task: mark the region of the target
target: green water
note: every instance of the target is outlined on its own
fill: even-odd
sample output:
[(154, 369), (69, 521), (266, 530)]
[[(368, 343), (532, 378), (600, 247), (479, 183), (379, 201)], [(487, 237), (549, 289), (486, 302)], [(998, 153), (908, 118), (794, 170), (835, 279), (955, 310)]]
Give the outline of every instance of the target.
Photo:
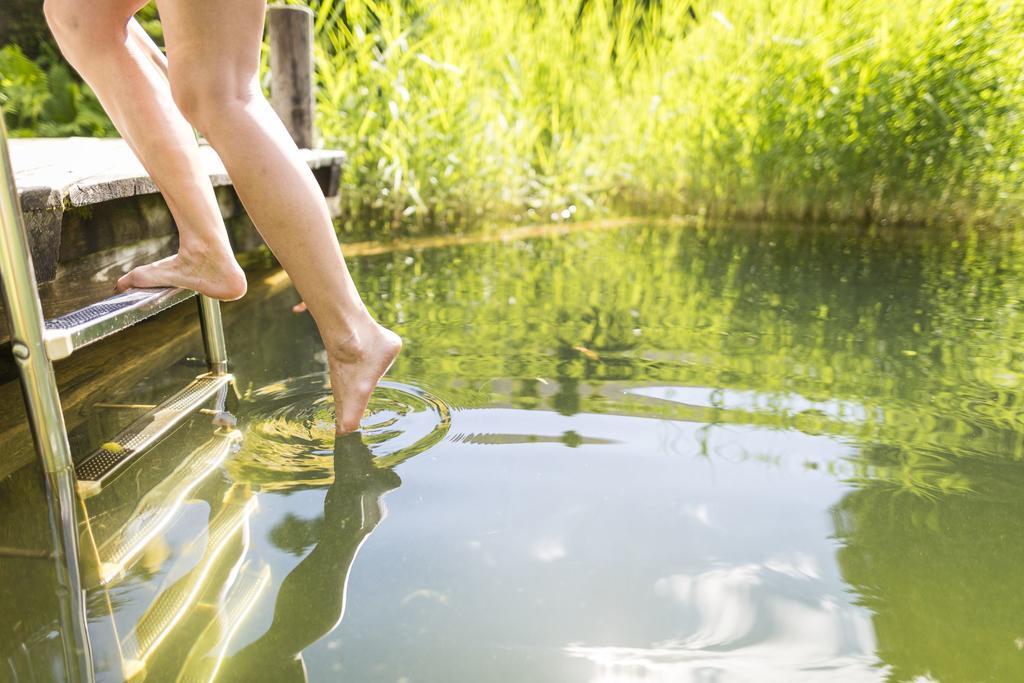
[[(89, 593), (94, 643), (103, 680), (120, 678), (110, 614), (123, 640), (154, 598), (203, 576), (196, 603), (147, 659), (148, 680), (623, 683), (634, 681), (1024, 681), (1024, 600), (1019, 581), (1024, 561), (1024, 389), (1024, 238), (1011, 234), (734, 227), (702, 230), (674, 226), (582, 231), (560, 236), (395, 252), (351, 259), (354, 274), (375, 313), (406, 338), (406, 348), (373, 401), (361, 435), (334, 442), (323, 358), (311, 319), (288, 314), (292, 291), (241, 303), (226, 332), (243, 399), (238, 408), (242, 447), (188, 499), (175, 525), (160, 536), (122, 582)], [(193, 448), (209, 431), (199, 417), (160, 452)], [(254, 597), (243, 611), (224, 610), (247, 586)], [(108, 510), (131, 509), (133, 486), (111, 501)], [(233, 524), (221, 544), (214, 530), (222, 518)]]

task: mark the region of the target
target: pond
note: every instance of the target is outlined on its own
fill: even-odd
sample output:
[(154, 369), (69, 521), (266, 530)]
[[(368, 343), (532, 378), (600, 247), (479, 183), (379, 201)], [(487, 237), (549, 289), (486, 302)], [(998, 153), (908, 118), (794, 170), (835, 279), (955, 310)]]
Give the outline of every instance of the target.
[[(632, 681), (1024, 681), (1024, 597), (1019, 589), (1024, 521), (1024, 238), (1009, 232), (678, 225), (652, 223), (603, 229), (568, 229), (530, 237), (390, 250), (351, 259), (352, 270), (372, 310), (406, 339), (406, 348), (373, 399), (361, 433), (334, 441), (324, 361), (311, 319), (288, 312), (297, 299), (290, 289), (241, 303), (226, 332), (238, 383), (240, 447), (184, 499), (176, 523), (153, 540), (122, 580), (90, 591), (91, 630), (101, 679), (119, 680), (118, 651), (145, 651), (146, 680), (621, 683)], [(209, 418), (200, 416), (148, 457), (168, 465), (209, 438)], [(150, 634), (141, 624), (162, 608), (177, 627)], [(114, 491), (108, 510), (131, 510), (134, 498)]]

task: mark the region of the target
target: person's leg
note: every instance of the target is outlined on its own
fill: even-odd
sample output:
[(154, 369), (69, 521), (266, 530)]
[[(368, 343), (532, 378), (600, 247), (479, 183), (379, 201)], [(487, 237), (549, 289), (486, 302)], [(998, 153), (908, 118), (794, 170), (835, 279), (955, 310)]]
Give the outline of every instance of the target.
[(179, 255), (132, 271), (118, 282), (118, 288), (170, 285), (193, 289), (218, 299), (236, 299), (246, 293), (245, 276), (234, 259), (213, 190), (204, 173), (193, 129), (175, 107), (160, 51), (132, 17), (145, 0), (46, 0), (44, 7), (47, 20), (63, 54), (95, 91), (120, 133), (136, 153), (164, 195), (180, 232)]
[(218, 152), (250, 217), (290, 277), (313, 315), (327, 349), (339, 432), (356, 430), (373, 389), (401, 349), (401, 339), (375, 322), (365, 307), (346, 268), (323, 194), (284, 126), (262, 94), (258, 79), (266, 0), (162, 0), (158, 2), (166, 40), (171, 88), (179, 109)]

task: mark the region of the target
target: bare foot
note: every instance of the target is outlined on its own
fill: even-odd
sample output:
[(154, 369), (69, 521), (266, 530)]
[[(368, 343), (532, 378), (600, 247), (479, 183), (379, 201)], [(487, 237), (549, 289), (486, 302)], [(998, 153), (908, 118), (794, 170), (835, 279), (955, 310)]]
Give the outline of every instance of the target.
[(372, 392), (401, 350), (402, 342), (400, 337), (371, 319), (362, 329), (356, 331), (350, 338), (335, 349), (328, 348), (328, 357), (332, 390), (335, 401), (337, 434), (343, 434), (357, 430)]
[(119, 279), (115, 287), (117, 291), (124, 291), (133, 287), (163, 287), (170, 286), (193, 290), (218, 300), (229, 301), (239, 299), (246, 293), (247, 287), (245, 275), (231, 254), (216, 258), (205, 253), (194, 256), (188, 255), (184, 251), (177, 254), (134, 269)]

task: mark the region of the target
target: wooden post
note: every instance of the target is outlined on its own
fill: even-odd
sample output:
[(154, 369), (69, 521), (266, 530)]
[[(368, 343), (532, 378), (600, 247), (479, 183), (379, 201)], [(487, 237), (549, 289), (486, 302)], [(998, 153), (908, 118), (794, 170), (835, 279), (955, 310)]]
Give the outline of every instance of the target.
[(308, 7), (276, 5), (270, 7), (268, 12), (270, 47), (271, 93), (272, 106), (285, 125), (299, 148), (312, 148), (316, 147), (313, 55), (313, 12)]

